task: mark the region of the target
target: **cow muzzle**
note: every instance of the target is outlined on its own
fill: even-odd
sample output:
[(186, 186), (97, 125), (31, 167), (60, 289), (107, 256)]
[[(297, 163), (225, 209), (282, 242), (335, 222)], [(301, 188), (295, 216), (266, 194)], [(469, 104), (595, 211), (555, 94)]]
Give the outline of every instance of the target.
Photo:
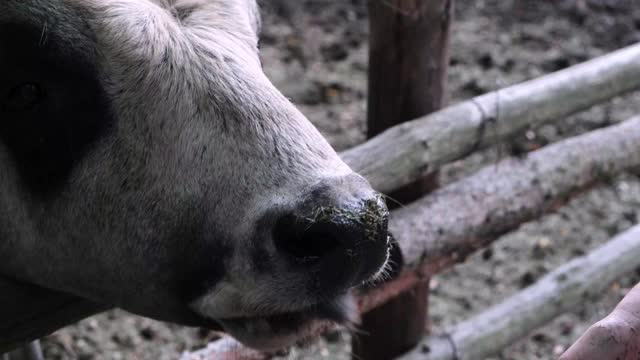
[(281, 259), (290, 265), (292, 271), (308, 274), (308, 290), (321, 296), (333, 296), (369, 280), (381, 271), (387, 259), (389, 246), (388, 233), (388, 211), (380, 194), (371, 191), (361, 190), (369, 188), (360, 185), (360, 181), (340, 179), (338, 184), (323, 183), (294, 211), (281, 217), (276, 223), (273, 233), (275, 247)]
[[(350, 289), (379, 278), (388, 262), (390, 246), (388, 227), (389, 212), (380, 193), (374, 192), (363, 177), (354, 174), (321, 181), (286, 206), (264, 216), (249, 255), (240, 257), (247, 273), (240, 271), (230, 275), (231, 279), (194, 303), (199, 312), (217, 320), (226, 331), (245, 344), (261, 350), (275, 350), (291, 345), (298, 340), (312, 337), (328, 324), (348, 324), (358, 321), (358, 311)], [(232, 315), (220, 309), (233, 309)]]

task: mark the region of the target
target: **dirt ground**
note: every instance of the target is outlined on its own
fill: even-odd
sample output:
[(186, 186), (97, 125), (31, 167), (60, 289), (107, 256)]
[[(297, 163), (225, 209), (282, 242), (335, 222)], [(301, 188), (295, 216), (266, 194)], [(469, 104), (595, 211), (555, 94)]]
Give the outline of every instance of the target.
[[(458, 0), (452, 38), (452, 52), (449, 85), (450, 103), (552, 72), (640, 40), (640, 4), (635, 0)], [(286, 0), (301, 3), (301, 10), (291, 17), (277, 4), (282, 1), (269, 0), (264, 6), (264, 29), (262, 37), (262, 54), (265, 70), (274, 83), (309, 117), (339, 151), (364, 141), (366, 102), (367, 42), (368, 31), (366, 0)], [(434, 331), (465, 319), (525, 287), (553, 268), (596, 247), (640, 220), (640, 175), (625, 174), (577, 198), (557, 212), (525, 225), (501, 239), (463, 264), (432, 279), (430, 314)], [(46, 359), (177, 359), (181, 352), (202, 347), (215, 336), (205, 331), (164, 324), (115, 310), (89, 319), (51, 335), (43, 341)], [(445, 184), (472, 173), (480, 167), (494, 163), (500, 158), (620, 121), (640, 112), (640, 94), (632, 94), (539, 129), (532, 129), (523, 135), (446, 167), (440, 176)], [(615, 282), (599, 298), (587, 299), (570, 314), (564, 315), (489, 359), (554, 359), (589, 325), (607, 313), (632, 285), (640, 280), (640, 258), (637, 271)], [(287, 359), (349, 359), (349, 334), (337, 333), (306, 349), (295, 349)]]

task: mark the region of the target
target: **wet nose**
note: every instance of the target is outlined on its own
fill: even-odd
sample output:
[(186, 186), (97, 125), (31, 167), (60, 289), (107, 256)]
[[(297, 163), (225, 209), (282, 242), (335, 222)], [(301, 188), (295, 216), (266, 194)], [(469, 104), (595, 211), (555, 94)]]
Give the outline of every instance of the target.
[(277, 251), (300, 271), (308, 273), (313, 282), (313, 286), (325, 293), (333, 293), (343, 291), (368, 280), (383, 267), (388, 255), (388, 211), (380, 194), (375, 193), (362, 178), (353, 176), (319, 184), (301, 203), (296, 210), (282, 217), (277, 221), (274, 232), (274, 239)]

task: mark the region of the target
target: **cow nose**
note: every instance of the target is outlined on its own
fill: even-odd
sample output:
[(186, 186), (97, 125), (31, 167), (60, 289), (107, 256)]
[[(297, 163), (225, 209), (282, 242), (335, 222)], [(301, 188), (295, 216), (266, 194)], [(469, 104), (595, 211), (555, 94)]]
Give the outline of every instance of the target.
[(285, 215), (277, 221), (274, 232), (274, 241), (279, 254), (287, 259), (298, 270), (310, 275), (314, 288), (325, 293), (334, 293), (343, 291), (368, 280), (384, 266), (388, 255), (388, 210), (380, 195), (370, 191), (365, 198), (362, 193), (350, 191), (337, 191), (329, 187), (323, 187), (324, 190), (317, 191), (302, 205), (301, 210)]

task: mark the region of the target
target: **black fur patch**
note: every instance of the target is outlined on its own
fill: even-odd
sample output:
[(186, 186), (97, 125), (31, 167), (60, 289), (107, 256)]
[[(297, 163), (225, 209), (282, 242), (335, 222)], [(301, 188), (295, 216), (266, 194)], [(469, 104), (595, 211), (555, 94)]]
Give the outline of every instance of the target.
[[(189, 303), (206, 294), (212, 290), (225, 276), (227, 272), (225, 265), (225, 260), (230, 259), (233, 253), (231, 247), (226, 246), (221, 243), (221, 239), (213, 239), (205, 241), (186, 238), (184, 242), (191, 241), (197, 245), (197, 249), (194, 249), (194, 245), (185, 245), (189, 250), (182, 262), (178, 263), (174, 268), (169, 270), (180, 273), (178, 281), (180, 285), (177, 290), (180, 294), (185, 303)], [(196, 254), (198, 258), (194, 258), (192, 254)]]
[(86, 153), (89, 149), (112, 125), (109, 102), (100, 82), (97, 69), (86, 49), (79, 50), (57, 33), (54, 26), (44, 24), (40, 27), (23, 24), (0, 24), (0, 138), (12, 155), (18, 172), (26, 186), (37, 195), (46, 196), (65, 184), (74, 166)]
[[(179, 254), (177, 261), (171, 264), (168, 270), (176, 277), (172, 282), (178, 284), (178, 288), (173, 290), (180, 295), (182, 301), (187, 304), (208, 293), (213, 289), (225, 278), (227, 271), (226, 262), (232, 258), (234, 248), (227, 244), (225, 240), (231, 238), (226, 234), (217, 231), (212, 219), (208, 218), (206, 214), (196, 215), (199, 211), (183, 211), (183, 217), (171, 238), (176, 240), (176, 248), (168, 250), (175, 255)], [(208, 220), (196, 220), (206, 218)], [(176, 218), (177, 214), (171, 217)]]

